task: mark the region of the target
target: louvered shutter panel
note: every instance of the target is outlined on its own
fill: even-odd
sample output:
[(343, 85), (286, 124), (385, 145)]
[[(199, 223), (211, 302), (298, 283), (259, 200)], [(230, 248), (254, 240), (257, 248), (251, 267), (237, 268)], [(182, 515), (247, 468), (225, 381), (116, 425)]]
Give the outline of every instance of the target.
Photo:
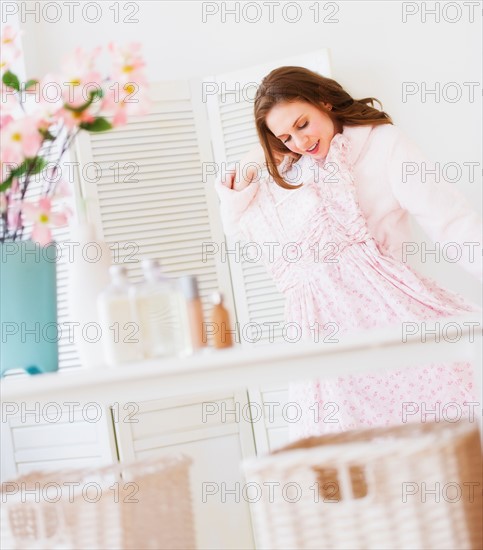
[[(210, 125), (213, 138), (215, 162), (220, 166), (236, 162), (258, 142), (258, 138), (254, 122), (253, 103), (255, 92), (263, 77), (276, 68), (289, 65), (302, 66), (315, 71), (322, 75), (330, 78), (330, 65), (328, 49), (323, 49), (304, 54), (285, 58), (247, 68), (242, 70), (205, 78), (205, 88), (211, 92), (207, 97)], [(243, 259), (245, 255), (241, 254), (240, 261), (233, 255), (229, 256), (237, 312), (243, 338), (247, 344), (265, 344), (282, 339), (284, 320), (284, 296), (279, 293), (261, 261), (255, 262)], [(243, 248), (243, 238), (238, 236), (226, 236), (227, 248), (234, 251), (236, 242)], [(263, 323), (279, 323), (270, 326)]]
[[(70, 336), (66, 323), (72, 321), (68, 307), (68, 254), (62, 253), (59, 257), (57, 263), (57, 296), (58, 304), (57, 308), (58, 314), (58, 322), (61, 328), (59, 343), (59, 369), (71, 368), (80, 366), (80, 360), (72, 338)], [(62, 243), (71, 240), (70, 236), (69, 227), (57, 228), (53, 231), (53, 237), (58, 244), (60, 249), (64, 250)]]
[[(203, 177), (205, 163), (213, 163), (206, 109), (201, 96), (201, 81), (194, 81), (154, 83), (150, 85), (153, 103), (149, 114), (130, 117), (128, 124), (105, 133), (80, 135), (77, 145), (77, 154), (81, 167), (92, 166), (90, 178), (81, 177), (89, 217), (97, 227), (98, 235), (108, 243), (113, 253), (113, 262), (125, 264), (131, 281), (136, 282), (142, 279), (140, 260), (145, 257), (158, 258), (166, 275), (174, 277), (184, 274), (197, 275), (206, 322), (212, 309), (208, 299), (210, 293), (221, 290), (234, 322), (235, 314), (228, 265), (220, 262), (219, 256), (202, 256), (203, 245), (220, 241), (223, 237), (221, 222), (216, 215), (216, 194), (214, 190), (214, 178)], [(98, 177), (92, 177), (96, 166)]]

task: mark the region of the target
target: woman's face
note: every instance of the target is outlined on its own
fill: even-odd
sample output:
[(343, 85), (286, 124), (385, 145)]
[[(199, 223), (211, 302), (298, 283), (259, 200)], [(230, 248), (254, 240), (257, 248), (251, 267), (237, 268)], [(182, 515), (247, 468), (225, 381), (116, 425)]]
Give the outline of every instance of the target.
[[(318, 159), (324, 159), (328, 152), (330, 143), (336, 132), (334, 124), (331, 118), (311, 104), (303, 101), (298, 101), (277, 103), (266, 116), (266, 123), (270, 131), (291, 151), (298, 154), (311, 156)], [(330, 109), (329, 104), (324, 105)]]

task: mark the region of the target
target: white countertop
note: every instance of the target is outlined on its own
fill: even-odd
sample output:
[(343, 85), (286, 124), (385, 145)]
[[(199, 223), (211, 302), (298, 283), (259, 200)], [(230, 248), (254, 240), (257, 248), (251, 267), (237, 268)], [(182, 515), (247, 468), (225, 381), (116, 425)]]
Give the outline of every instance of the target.
[[(3, 402), (71, 401), (86, 402), (95, 401), (107, 404), (114, 401), (142, 399), (146, 400), (213, 390), (217, 389), (259, 386), (264, 384), (287, 383), (291, 380), (318, 377), (329, 377), (436, 361), (448, 362), (465, 360), (474, 361), (481, 365), (481, 345), (482, 327), (480, 318), (467, 316), (441, 319), (446, 329), (440, 336), (428, 334), (424, 342), (420, 333), (410, 337), (403, 344), (401, 327), (351, 333), (340, 337), (338, 343), (284, 342), (248, 347), (236, 347), (220, 350), (212, 349), (184, 358), (166, 358), (127, 364), (115, 368), (87, 369), (82, 368), (30, 376), (14, 376), (5, 378), (0, 382), (1, 397)], [(468, 322), (477, 323), (470, 328)], [(480, 366), (476, 374), (482, 375)], [(475, 382), (481, 385), (481, 378)]]

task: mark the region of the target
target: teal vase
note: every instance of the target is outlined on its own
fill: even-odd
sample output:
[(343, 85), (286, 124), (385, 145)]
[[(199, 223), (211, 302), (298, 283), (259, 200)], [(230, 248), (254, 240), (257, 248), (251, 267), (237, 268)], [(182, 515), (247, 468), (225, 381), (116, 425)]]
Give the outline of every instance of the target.
[(31, 240), (0, 243), (0, 324), (1, 330), (0, 353), (0, 373), (2, 377), (7, 370), (22, 369), (31, 374), (58, 371), (58, 342), (60, 335), (57, 319), (56, 247), (53, 242), (43, 247)]

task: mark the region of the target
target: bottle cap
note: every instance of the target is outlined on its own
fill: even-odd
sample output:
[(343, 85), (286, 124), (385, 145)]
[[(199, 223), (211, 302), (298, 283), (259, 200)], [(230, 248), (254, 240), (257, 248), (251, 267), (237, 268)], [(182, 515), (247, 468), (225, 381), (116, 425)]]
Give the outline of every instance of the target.
[(127, 270), (125, 266), (117, 264), (114, 264), (109, 267), (109, 273), (112, 281), (115, 283), (125, 282), (127, 278)]
[(159, 269), (160, 265), (158, 260), (153, 258), (144, 258), (141, 263), (142, 269), (144, 273), (155, 271)]
[(223, 294), (219, 292), (215, 292), (211, 294), (211, 301), (214, 305), (218, 305), (222, 304), (223, 300)]
[(154, 281), (168, 279), (163, 274), (159, 260), (152, 258), (144, 258), (141, 263), (143, 274), (146, 280), (150, 281)]
[(185, 298), (190, 300), (199, 298), (199, 293), (198, 282), (196, 276), (190, 275), (186, 275), (179, 277), (178, 282), (179, 282), (179, 286), (185, 296)]

